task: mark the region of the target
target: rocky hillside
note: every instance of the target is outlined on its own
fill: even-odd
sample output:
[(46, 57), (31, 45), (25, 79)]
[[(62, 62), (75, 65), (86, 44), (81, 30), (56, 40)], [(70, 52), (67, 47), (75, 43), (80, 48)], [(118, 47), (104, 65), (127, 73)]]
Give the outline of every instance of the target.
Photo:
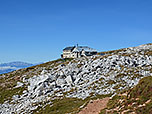
[[(77, 113), (84, 107), (85, 107), (89, 100), (92, 99), (102, 98), (106, 96), (113, 98), (121, 93), (128, 91), (132, 88), (138, 84), (139, 80), (145, 77), (152, 76), (152, 44), (147, 44), (140, 46), (105, 52), (101, 52), (105, 55), (100, 54), (95, 56), (90, 57), (86, 57), (75, 59), (66, 59), (64, 60), (60, 59), (35, 66), (11, 72), (11, 73), (0, 75), (0, 113), (5, 114), (15, 113), (19, 114), (26, 113), (41, 113), (58, 114), (70, 113), (73, 114)], [(109, 107), (109, 110), (114, 108), (117, 106)], [(130, 96), (128, 99), (132, 99)]]
[(147, 76), (149, 77), (145, 77), (139, 81), (139, 83), (133, 88), (125, 92), (121, 93), (120, 93), (116, 95), (112, 98), (110, 100), (107, 106), (108, 107), (103, 110), (102, 110), (100, 114), (108, 114), (121, 113), (119, 112), (124, 113), (141, 114), (151, 114), (152, 112), (152, 76)]

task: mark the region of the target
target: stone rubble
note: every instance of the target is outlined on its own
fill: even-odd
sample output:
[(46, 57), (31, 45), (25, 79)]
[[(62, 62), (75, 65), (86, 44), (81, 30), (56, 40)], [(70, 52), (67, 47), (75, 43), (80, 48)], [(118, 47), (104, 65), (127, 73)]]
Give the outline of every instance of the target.
[[(130, 48), (126, 48), (125, 50), (121, 51), (117, 54), (105, 55), (107, 57), (101, 56), (90, 56), (92, 57), (74, 59), (74, 60), (65, 65), (61, 64), (49, 70), (44, 69), (40, 75), (34, 76), (28, 79), (24, 78), (22, 82), (18, 82), (16, 88), (21, 87), (26, 84), (28, 90), (24, 90), (22, 95), (14, 95), (11, 101), (6, 101), (2, 104), (0, 104), (0, 114), (10, 114), (15, 113), (19, 114), (30, 113), (39, 107), (42, 107), (41, 103), (44, 103), (58, 96), (62, 97), (64, 95), (67, 97), (74, 97), (84, 99), (92, 95), (116, 94), (117, 90), (123, 90), (135, 86), (141, 78), (152, 75), (152, 73), (148, 70), (152, 68), (152, 56), (145, 55), (145, 51), (152, 51), (152, 45), (141, 45), (141, 46)], [(123, 56), (123, 54), (129, 54), (129, 56)]]

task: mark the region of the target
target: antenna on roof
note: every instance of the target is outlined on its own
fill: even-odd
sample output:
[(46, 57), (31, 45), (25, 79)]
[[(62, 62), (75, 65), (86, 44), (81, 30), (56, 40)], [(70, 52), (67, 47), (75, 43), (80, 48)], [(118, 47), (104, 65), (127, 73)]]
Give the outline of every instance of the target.
[(77, 46), (78, 48), (78, 43)]

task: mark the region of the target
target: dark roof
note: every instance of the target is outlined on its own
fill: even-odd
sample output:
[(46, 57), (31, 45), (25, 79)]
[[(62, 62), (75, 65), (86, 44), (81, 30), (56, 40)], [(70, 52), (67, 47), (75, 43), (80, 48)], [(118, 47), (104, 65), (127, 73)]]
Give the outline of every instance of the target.
[(75, 47), (77, 48), (73, 50), (76, 51), (81, 52), (83, 50), (87, 52), (98, 52), (96, 50), (87, 46), (77, 46), (79, 47)]
[(73, 50), (74, 46), (72, 47), (67, 47), (63, 49), (63, 51), (66, 50)]

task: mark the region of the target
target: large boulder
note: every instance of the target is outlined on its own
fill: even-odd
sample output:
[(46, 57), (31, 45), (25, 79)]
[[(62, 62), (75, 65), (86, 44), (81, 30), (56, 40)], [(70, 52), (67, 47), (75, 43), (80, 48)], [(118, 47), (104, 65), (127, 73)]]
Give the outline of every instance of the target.
[(68, 85), (72, 85), (73, 83), (73, 77), (69, 75), (69, 77), (68, 75), (65, 79)]
[(57, 86), (63, 87), (63, 86), (67, 84), (66, 80), (64, 79), (58, 78), (56, 81)]

